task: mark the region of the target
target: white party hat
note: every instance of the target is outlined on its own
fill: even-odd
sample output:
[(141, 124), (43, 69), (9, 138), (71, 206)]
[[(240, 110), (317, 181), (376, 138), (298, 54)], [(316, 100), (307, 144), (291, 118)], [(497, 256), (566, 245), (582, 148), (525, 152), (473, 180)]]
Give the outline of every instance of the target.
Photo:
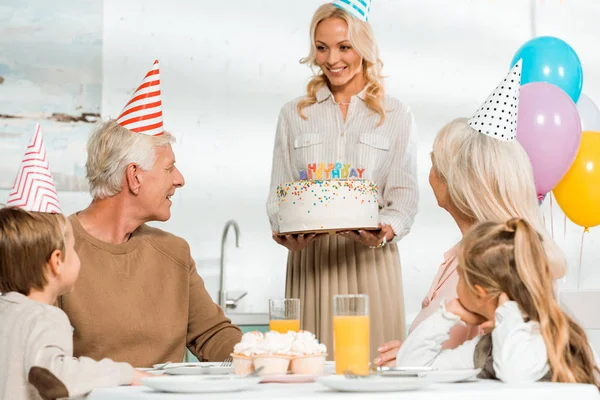
[(469, 126), (481, 133), (499, 140), (511, 141), (516, 139), (519, 96), (522, 64), (522, 60), (519, 60), (509, 72), (504, 79), (488, 97), (473, 116), (468, 121)]
[(346, 11), (355, 17), (366, 22), (368, 22), (370, 12), (371, 0), (334, 0), (333, 5)]
[(46, 156), (46, 151), (43, 142), (40, 125), (38, 123), (35, 133), (31, 139), (21, 164), (12, 190), (9, 194), (6, 206), (18, 207), (31, 212), (38, 212), (62, 214), (53, 180)]

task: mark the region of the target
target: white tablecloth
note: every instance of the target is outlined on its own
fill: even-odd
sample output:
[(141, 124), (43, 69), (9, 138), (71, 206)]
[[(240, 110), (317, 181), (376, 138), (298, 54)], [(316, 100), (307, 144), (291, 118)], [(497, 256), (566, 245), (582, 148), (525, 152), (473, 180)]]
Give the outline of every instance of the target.
[(416, 400), (517, 400), (521, 399), (534, 400), (575, 400), (600, 399), (598, 389), (591, 385), (574, 384), (540, 383), (517, 385), (504, 384), (497, 381), (482, 381), (448, 384), (437, 384), (416, 391), (378, 393), (346, 393), (333, 391), (317, 383), (303, 384), (260, 384), (254, 389), (240, 392), (215, 394), (176, 394), (160, 393), (145, 387), (122, 387), (93, 390), (87, 400), (131, 400), (135, 399), (168, 400), (179, 400), (200, 399), (204, 400), (231, 399), (308, 399), (312, 400), (353, 399), (384, 399), (389, 400), (393, 398)]

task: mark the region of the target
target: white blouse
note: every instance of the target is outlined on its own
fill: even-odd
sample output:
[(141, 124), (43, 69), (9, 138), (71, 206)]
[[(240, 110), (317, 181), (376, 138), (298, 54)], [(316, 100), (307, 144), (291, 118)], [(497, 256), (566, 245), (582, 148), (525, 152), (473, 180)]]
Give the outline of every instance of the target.
[[(495, 326), (492, 332), (492, 348), (493, 368), (498, 379), (507, 383), (528, 382), (534, 382), (544, 377), (549, 370), (547, 352), (544, 340), (540, 332), (539, 323), (533, 321), (525, 322), (516, 302), (508, 301), (496, 309), (495, 316)], [(461, 322), (459, 317), (445, 310), (445, 301), (437, 311), (419, 325), (407, 338), (403, 343), (396, 357), (397, 366), (428, 366), (438, 369), (449, 369), (474, 368), (474, 353), (481, 336), (465, 342), (457, 348), (442, 350), (442, 344), (448, 340), (451, 328)]]
[(386, 119), (381, 126), (377, 126), (380, 116), (369, 109), (364, 100), (364, 91), (352, 97), (345, 122), (340, 109), (328, 87), (324, 86), (317, 93), (317, 102), (302, 110), (308, 119), (304, 119), (298, 114), (297, 105), (302, 97), (286, 103), (280, 112), (275, 141), (270, 191), (267, 206), (267, 211), (273, 231), (278, 231), (277, 215), (278, 211), (276, 189), (279, 184), (303, 179), (352, 178), (361, 178), (373, 180), (377, 184), (379, 191), (380, 222), (392, 226), (397, 239), (404, 237), (409, 231), (417, 212), (418, 200), (416, 157), (416, 131), (414, 118), (408, 107), (396, 99), (385, 96)]

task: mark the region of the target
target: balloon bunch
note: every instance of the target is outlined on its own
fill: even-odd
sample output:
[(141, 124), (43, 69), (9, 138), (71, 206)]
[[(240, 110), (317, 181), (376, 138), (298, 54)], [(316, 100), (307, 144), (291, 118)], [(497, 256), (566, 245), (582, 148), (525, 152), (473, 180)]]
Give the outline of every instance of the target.
[(581, 63), (576, 53), (571, 46), (562, 40), (554, 37), (545, 36), (531, 39), (518, 49), (512, 60), (511, 66), (522, 58), (522, 69), (517, 128), (517, 139), (526, 150), (532, 164), (537, 192), (542, 200), (548, 192), (553, 191), (557, 202), (570, 220), (577, 224), (586, 228), (600, 224), (600, 110), (589, 97), (582, 93), (583, 75)]

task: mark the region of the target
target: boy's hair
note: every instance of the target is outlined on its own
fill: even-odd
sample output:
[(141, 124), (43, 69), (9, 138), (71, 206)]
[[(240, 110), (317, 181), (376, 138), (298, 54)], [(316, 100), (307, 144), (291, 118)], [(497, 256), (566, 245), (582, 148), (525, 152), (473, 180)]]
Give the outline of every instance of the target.
[(552, 382), (590, 383), (600, 387), (599, 370), (594, 360), (594, 356), (584, 331), (579, 325), (561, 310), (555, 296), (549, 261), (542, 243), (542, 237), (529, 223), (522, 219), (514, 218), (505, 223), (485, 222), (475, 225), (465, 237), (459, 256), (458, 273), (468, 289), (475, 292), (475, 285), (479, 285), (493, 298), (497, 298), (503, 293), (516, 302), (526, 319), (538, 322), (548, 355), (548, 360), (552, 374)]
[(24, 295), (28, 295), (31, 289), (43, 290), (47, 282), (45, 268), (52, 253), (60, 249), (63, 259), (65, 255), (65, 240), (66, 218), (61, 214), (30, 212), (14, 207), (2, 207), (0, 211), (0, 292), (18, 292)]

